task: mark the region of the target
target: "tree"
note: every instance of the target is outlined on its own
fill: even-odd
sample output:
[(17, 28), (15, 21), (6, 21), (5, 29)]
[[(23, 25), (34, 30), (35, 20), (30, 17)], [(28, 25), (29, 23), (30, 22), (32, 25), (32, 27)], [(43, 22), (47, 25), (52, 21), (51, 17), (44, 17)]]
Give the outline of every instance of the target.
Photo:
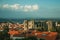
[(9, 27), (8, 26), (4, 26), (3, 35), (4, 39), (6, 39), (6, 40), (10, 39), (10, 35), (8, 34), (9, 30)]

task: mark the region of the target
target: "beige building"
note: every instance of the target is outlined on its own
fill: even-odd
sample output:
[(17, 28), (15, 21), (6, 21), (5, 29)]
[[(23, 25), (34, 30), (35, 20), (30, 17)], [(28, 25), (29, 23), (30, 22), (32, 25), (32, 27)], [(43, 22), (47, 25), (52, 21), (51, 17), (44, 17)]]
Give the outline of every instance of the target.
[(28, 21), (28, 29), (30, 29), (34, 28), (34, 20), (30, 20), (32, 21)]
[(23, 23), (24, 25), (24, 30), (27, 30), (28, 26), (28, 21), (26, 20), (25, 19)]
[(52, 26), (53, 28), (52, 21), (47, 21), (46, 23), (48, 26), (48, 31), (52, 31)]
[(24, 21), (23, 25), (24, 23), (24, 30), (26, 30), (34, 28), (34, 20), (29, 20), (31, 21), (25, 20)]

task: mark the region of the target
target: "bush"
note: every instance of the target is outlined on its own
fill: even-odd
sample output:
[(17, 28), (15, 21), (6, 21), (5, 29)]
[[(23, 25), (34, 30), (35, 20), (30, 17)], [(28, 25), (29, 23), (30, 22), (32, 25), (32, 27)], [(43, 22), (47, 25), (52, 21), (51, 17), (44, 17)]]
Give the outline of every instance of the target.
[(30, 37), (27, 37), (23, 39), (14, 39), (17, 40), (36, 40), (38, 39), (34, 36)]

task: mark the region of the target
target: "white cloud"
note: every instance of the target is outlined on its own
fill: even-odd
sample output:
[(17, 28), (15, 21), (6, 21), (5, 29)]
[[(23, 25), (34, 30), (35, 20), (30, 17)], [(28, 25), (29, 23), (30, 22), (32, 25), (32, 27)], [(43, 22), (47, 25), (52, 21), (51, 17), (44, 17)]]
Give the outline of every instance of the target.
[(15, 4), (11, 5), (7, 4), (5, 4), (1, 7), (5, 8), (9, 8), (12, 9), (16, 10), (14, 9), (19, 9), (20, 8), (20, 4)]
[(11, 5), (7, 4), (5, 4), (1, 7), (5, 8), (9, 8), (7, 9), (13, 10), (11, 9), (16, 10), (25, 11), (25, 12), (38, 10), (38, 5), (25, 5), (23, 6), (19, 4), (15, 4)]
[(34, 5), (32, 6), (33, 10), (38, 10), (38, 5)]
[(19, 9), (20, 8), (20, 4), (13, 4), (15, 5), (10, 5), (10, 8), (15, 9)]
[(27, 11), (25, 12), (32, 10), (32, 6), (30, 5), (25, 5), (24, 7), (24, 11)]
[(10, 6), (8, 4), (4, 4), (3, 7), (4, 8), (8, 8)]
[(32, 8), (31, 5), (25, 5), (24, 8), (27, 9), (31, 9)]

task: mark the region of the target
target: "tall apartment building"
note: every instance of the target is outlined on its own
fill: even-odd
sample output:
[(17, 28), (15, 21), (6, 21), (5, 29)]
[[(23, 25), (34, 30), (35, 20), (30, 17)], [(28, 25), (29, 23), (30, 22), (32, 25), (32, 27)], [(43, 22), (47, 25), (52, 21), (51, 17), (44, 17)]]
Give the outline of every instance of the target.
[(53, 28), (52, 21), (48, 20), (50, 21), (47, 21), (46, 23), (48, 26), (48, 31), (52, 31), (52, 26)]
[(24, 20), (24, 24), (23, 22), (24, 26), (24, 30), (31, 29), (35, 28), (34, 27), (34, 20)]
[(26, 20), (25, 19), (23, 23), (24, 25), (24, 30), (27, 30), (28, 28), (28, 21)]
[(40, 20), (35, 20), (34, 23), (34, 29), (38, 29), (40, 26)]
[(47, 31), (46, 21), (44, 20), (38, 20), (36, 21), (35, 22), (35, 27), (34, 25), (35, 29), (37, 29), (41, 31)]
[(28, 29), (33, 29), (34, 27), (34, 20), (30, 20), (29, 22), (28, 20)]
[(55, 25), (56, 23), (56, 28), (57, 32), (60, 32), (60, 22), (56, 22)]
[(60, 26), (60, 23), (58, 22), (56, 22), (56, 26)]

